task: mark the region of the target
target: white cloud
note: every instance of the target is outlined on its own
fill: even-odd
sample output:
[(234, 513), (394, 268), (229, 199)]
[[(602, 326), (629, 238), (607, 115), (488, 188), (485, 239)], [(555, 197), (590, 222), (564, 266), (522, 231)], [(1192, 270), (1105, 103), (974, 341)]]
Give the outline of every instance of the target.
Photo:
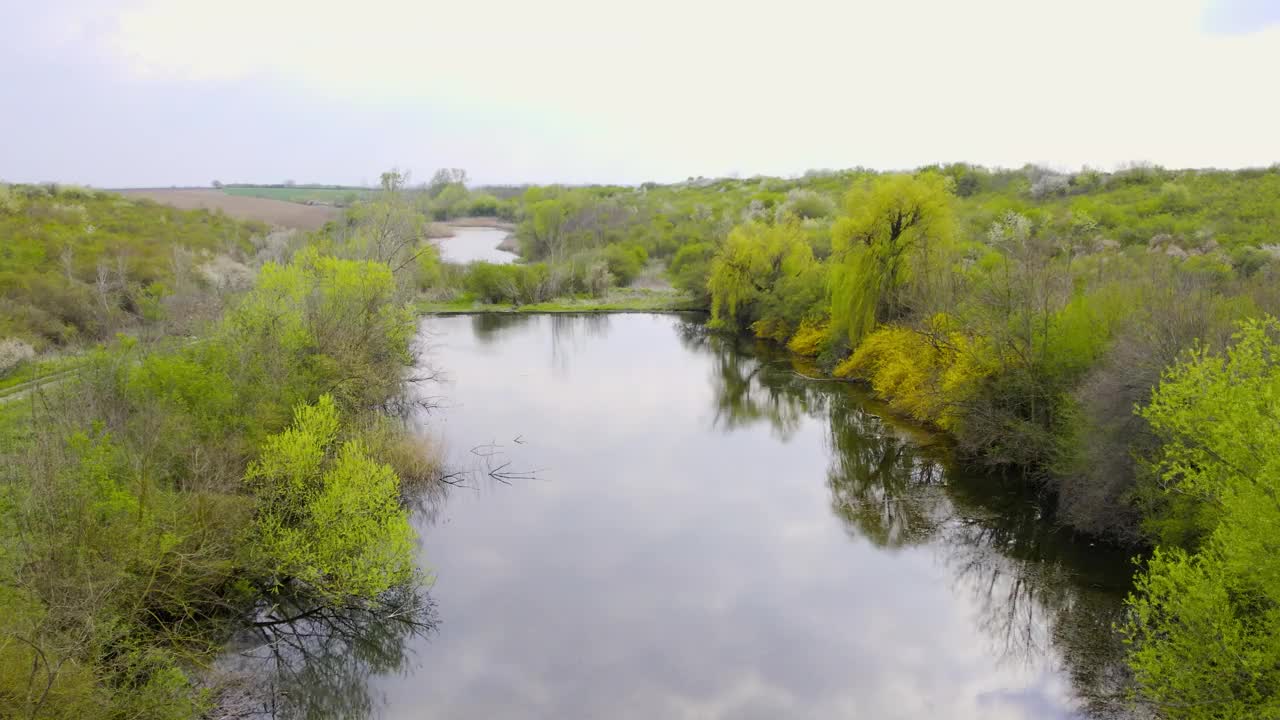
[[(904, 167), (942, 160), (968, 160), (1007, 166), (1034, 161), (1070, 166), (1149, 160), (1175, 166), (1238, 166), (1280, 161), (1280, 103), (1268, 77), (1280, 63), (1280, 27), (1230, 37), (1203, 32), (1203, 0), (970, 0), (840, 1), (801, 0), (785, 3), (673, 0), (633, 3), (563, 0), (470, 3), (369, 0), (356, 4), (297, 0), (137, 0), (86, 33), (135, 79), (164, 82), (246, 81), (268, 83), (363, 107), (423, 103), (461, 113), (490, 113), (501, 119), (483, 134), (509, 129), (535, 141), (540, 127), (554, 126), (573, 133), (570, 163), (578, 173), (625, 180), (729, 172), (794, 172), (810, 167), (851, 166)], [(534, 148), (536, 163), (554, 165), (554, 158)]]

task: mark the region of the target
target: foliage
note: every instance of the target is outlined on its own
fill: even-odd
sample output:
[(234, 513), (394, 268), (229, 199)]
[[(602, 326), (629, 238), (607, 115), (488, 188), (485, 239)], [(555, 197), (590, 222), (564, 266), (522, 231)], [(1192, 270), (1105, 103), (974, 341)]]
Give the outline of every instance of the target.
[(408, 581), (412, 574), (413, 531), (400, 504), (399, 480), (390, 466), (370, 460), (360, 440), (338, 442), (339, 414), (332, 397), (324, 394), (315, 404), (298, 406), (292, 427), (265, 440), (258, 460), (251, 464), (245, 476), (256, 497), (256, 540), (250, 547), (250, 567), (275, 594), (287, 590), (294, 582), (304, 585), (306, 592), (337, 606), (376, 600), (380, 595)]
[(854, 346), (873, 330), (876, 324), (900, 318), (907, 309), (899, 292), (902, 286), (926, 275), (931, 258), (951, 240), (953, 220), (948, 179), (935, 173), (923, 173), (918, 176), (890, 175), (866, 182), (851, 190), (845, 199), (846, 215), (837, 222), (833, 230), (833, 252), (836, 259), (832, 274), (832, 324), (837, 331), (846, 333)]
[(0, 716), (193, 718), (207, 713), (208, 695), (193, 683), (192, 669), (206, 666), (232, 631), (255, 619), (259, 603), (269, 598), (301, 607), (361, 605), (376, 610), (383, 594), (410, 582), (411, 532), (404, 517), (399, 480), (379, 455), (394, 443), (365, 432), (366, 418), (399, 392), (415, 323), (398, 301), (391, 268), (384, 263), (336, 258), (307, 247), (287, 266), (268, 262), (250, 290), (200, 342), (179, 344), (124, 338), (88, 354), (66, 378), (42, 391), (39, 402), (25, 405), (22, 435), (4, 446), (0, 474)]
[(1280, 712), (1280, 558), (1275, 551), (1280, 529), (1280, 422), (1275, 413), (1280, 384), (1280, 346), (1274, 340), (1280, 324), (1271, 318), (1244, 322), (1225, 356), (1200, 348), (1167, 373), (1142, 414), (1163, 442), (1152, 467), (1167, 492), (1191, 496), (1212, 507), (1207, 539), (1194, 551), (1175, 548), (1155, 552), (1128, 602), (1133, 613), (1123, 629), (1132, 647), (1131, 660), (1142, 694), (1169, 718), (1270, 717)]
[(668, 274), (673, 285), (678, 289), (692, 295), (706, 305), (710, 305), (710, 297), (707, 287), (712, 261), (717, 249), (712, 243), (701, 242), (682, 245), (668, 264)]
[(279, 391), (256, 402), (255, 415), (269, 427), (278, 427), (297, 404), (330, 392), (344, 408), (369, 409), (391, 395), (400, 382), (399, 368), (407, 364), (415, 324), (408, 310), (396, 303), (396, 285), (389, 266), (371, 261), (346, 260), (323, 255), (310, 248), (285, 267), (268, 263), (262, 270), (258, 286), (227, 315), (220, 332), (228, 341), (193, 351), (206, 362), (231, 365), (251, 383), (271, 383)]
[(604, 258), (609, 272), (616, 278), (619, 285), (624, 286), (630, 284), (641, 271), (648, 259), (648, 254), (642, 246), (635, 244), (613, 244), (606, 247), (604, 251)]
[(485, 303), (512, 303), (518, 305), (545, 301), (556, 294), (550, 290), (550, 270), (546, 264), (519, 265), (513, 264), (502, 265), (476, 261), (469, 267), (465, 281), (467, 289)]
[(829, 323), (825, 320), (815, 321), (807, 319), (802, 321), (786, 345), (789, 350), (797, 355), (813, 357), (819, 354), (827, 344), (829, 333)]
[(796, 224), (767, 225), (754, 223), (737, 227), (730, 234), (713, 259), (708, 284), (711, 301), (712, 323), (727, 327), (742, 327), (749, 318), (754, 318), (752, 305), (765, 297), (785, 279), (796, 277), (813, 266), (814, 260), (811, 250)]
[(927, 330), (923, 332), (900, 326), (886, 326), (877, 330), (864, 341), (850, 358), (835, 368), (834, 374), (839, 377), (854, 376), (868, 380), (877, 393), (919, 421), (953, 432), (958, 430), (963, 417), (963, 409), (970, 396), (993, 370), (986, 348), (953, 328), (954, 322), (945, 315), (933, 318)]
[(443, 264), (438, 245), (429, 241), (421, 245), (416, 255), (415, 262), (415, 284), (419, 290), (426, 290), (440, 286), (445, 279)]

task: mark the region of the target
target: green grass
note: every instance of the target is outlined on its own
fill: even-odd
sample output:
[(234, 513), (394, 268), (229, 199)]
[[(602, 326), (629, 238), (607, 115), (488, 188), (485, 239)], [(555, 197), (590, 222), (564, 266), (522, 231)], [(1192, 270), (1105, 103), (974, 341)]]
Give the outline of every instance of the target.
[(304, 203), (310, 202), (344, 206), (358, 199), (367, 199), (375, 192), (365, 188), (326, 188), (236, 186), (222, 188), (225, 194), (237, 196), (255, 197), (289, 202)]
[(0, 403), (0, 447), (13, 447), (27, 436), (30, 425), (30, 409), (25, 403)]
[(423, 314), (488, 313), (586, 313), (663, 312), (701, 310), (696, 302), (684, 295), (673, 293), (643, 293), (614, 294), (601, 298), (584, 298), (566, 297), (547, 302), (521, 305), (503, 304), (486, 304), (467, 297), (448, 302), (437, 302), (423, 301), (416, 304), (416, 309)]

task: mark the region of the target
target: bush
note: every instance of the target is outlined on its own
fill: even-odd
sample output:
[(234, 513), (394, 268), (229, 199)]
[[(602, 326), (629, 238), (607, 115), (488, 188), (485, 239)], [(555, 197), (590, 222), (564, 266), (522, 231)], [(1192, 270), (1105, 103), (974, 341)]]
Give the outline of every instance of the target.
[(702, 303), (710, 303), (710, 297), (707, 284), (711, 269), (711, 262), (716, 252), (716, 247), (709, 242), (683, 244), (675, 254), (668, 267), (668, 275), (674, 287), (691, 295)]
[(808, 357), (816, 357), (821, 353), (828, 343), (829, 335), (829, 323), (825, 321), (817, 321), (805, 320), (787, 343), (787, 347), (791, 352)]
[(850, 358), (836, 367), (834, 374), (839, 377), (858, 377), (868, 380), (877, 393), (918, 420), (952, 432), (958, 430), (965, 417), (964, 410), (971, 395), (992, 371), (989, 359), (982, 345), (956, 331), (952, 319), (939, 315), (925, 332), (899, 326), (889, 326), (878, 329), (861, 344)]
[(523, 304), (542, 302), (555, 296), (559, 288), (553, 287), (550, 268), (544, 262), (530, 265), (508, 264), (501, 265), (485, 262), (476, 262), (469, 267), (464, 283), (467, 290), (475, 294), (482, 302), (494, 304), (500, 303)]
[(30, 344), (15, 338), (0, 339), (0, 376), (6, 375), (16, 369), (19, 365), (35, 356), (35, 350)]
[(471, 196), (467, 213), (470, 216), (498, 216), (502, 203), (497, 197), (486, 193), (479, 193)]
[(426, 290), (440, 287), (444, 279), (443, 265), (438, 247), (435, 243), (428, 241), (421, 246), (415, 259), (415, 269), (414, 282), (419, 290)]
[(620, 286), (629, 285), (642, 271), (648, 259), (647, 253), (643, 247), (635, 244), (615, 244), (606, 247), (603, 254), (608, 270), (614, 277)]
[(781, 205), (779, 213), (781, 217), (790, 215), (803, 220), (808, 219), (819, 219), (829, 217), (835, 213), (836, 203), (830, 198), (810, 190), (796, 189), (788, 193), (786, 202)]
[(266, 439), (260, 458), (251, 465), (244, 477), (256, 496), (255, 544), (252, 548), (251, 570), (272, 594), (304, 592), (338, 607), (361, 601), (369, 602), (411, 578), (413, 571), (413, 531), (401, 503), (399, 480), (390, 466), (372, 461), (359, 439), (339, 442), (340, 416), (331, 396), (323, 395), (315, 404), (298, 406), (292, 427)]

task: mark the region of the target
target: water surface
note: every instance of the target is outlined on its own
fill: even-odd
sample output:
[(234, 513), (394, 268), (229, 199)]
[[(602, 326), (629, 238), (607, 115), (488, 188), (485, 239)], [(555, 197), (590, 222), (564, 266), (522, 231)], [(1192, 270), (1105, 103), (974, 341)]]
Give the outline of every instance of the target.
[(510, 233), (503, 229), (484, 227), (451, 227), (453, 236), (437, 240), (440, 246), (442, 258), (449, 262), (464, 264), (477, 261), (483, 261), (500, 264), (513, 262), (517, 256), (513, 253), (496, 248)]
[(697, 319), (666, 315), (610, 316), (458, 316), (427, 319), (422, 332), (433, 348), (425, 360), (448, 374), (447, 385), (423, 391), (446, 396), (448, 407), (421, 420), (446, 439), (454, 464), (537, 472), (507, 484), (475, 478), (418, 520), (439, 623), (435, 632), (407, 640), (405, 661), (368, 680), (373, 714), (389, 718), (1009, 718), (1072, 718), (1107, 709), (1119, 675), (1117, 648), (1108, 631), (1127, 581), (1125, 559), (1063, 538), (1044, 520), (1036, 502), (990, 478), (967, 476), (952, 469), (946, 449), (928, 435), (881, 420), (854, 385), (805, 379), (785, 359), (708, 336)]

